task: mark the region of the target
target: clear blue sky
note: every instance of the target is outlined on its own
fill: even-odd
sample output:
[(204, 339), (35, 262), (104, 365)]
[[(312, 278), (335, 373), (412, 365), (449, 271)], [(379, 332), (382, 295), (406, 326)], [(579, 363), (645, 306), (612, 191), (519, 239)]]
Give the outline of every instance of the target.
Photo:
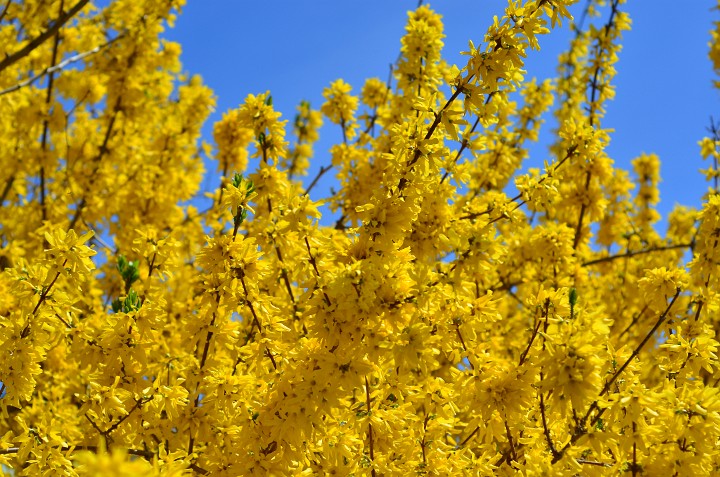
[[(187, 73), (200, 74), (217, 95), (217, 109), (204, 129), (204, 139), (212, 143), (212, 124), (222, 113), (241, 104), (247, 95), (271, 91), (276, 109), (291, 121), (300, 100), (309, 100), (316, 109), (322, 104), (322, 89), (338, 78), (346, 79), (358, 94), (366, 77), (387, 78), (389, 64), (397, 58), (408, 10), (416, 8), (417, 0), (272, 1), (252, 2), (233, 0), (188, 0), (175, 26), (164, 36), (183, 45), (182, 64)], [(659, 154), (662, 163), (661, 212), (664, 216), (676, 203), (698, 206), (708, 186), (696, 170), (707, 165), (700, 159), (697, 141), (705, 135), (711, 114), (720, 120), (719, 93), (712, 88), (713, 72), (707, 56), (712, 21), (720, 19), (720, 12), (712, 11), (713, 0), (673, 1), (631, 1), (623, 7), (632, 17), (633, 29), (625, 34), (616, 80), (616, 98), (610, 105), (602, 126), (615, 129), (608, 152), (618, 166), (629, 168), (630, 160), (643, 152)], [(493, 15), (502, 15), (506, 0), (447, 0), (428, 2), (443, 18), (445, 25), (445, 55), (450, 63), (464, 64), (459, 52), (467, 49), (468, 39), (480, 43)], [(570, 34), (565, 27), (541, 38), (541, 52), (531, 51), (527, 63), (527, 77), (554, 77), (557, 56), (566, 46)], [(336, 128), (329, 124), (322, 129), (311, 172), (329, 163), (329, 147), (341, 138)], [(531, 150), (530, 165), (540, 165), (547, 157), (545, 144)], [(315, 199), (329, 190), (327, 182), (313, 193)], [(570, 10), (578, 17), (585, 2), (581, 1)], [(206, 185), (214, 186), (217, 179), (206, 178)], [(214, 164), (207, 172), (214, 175)]]

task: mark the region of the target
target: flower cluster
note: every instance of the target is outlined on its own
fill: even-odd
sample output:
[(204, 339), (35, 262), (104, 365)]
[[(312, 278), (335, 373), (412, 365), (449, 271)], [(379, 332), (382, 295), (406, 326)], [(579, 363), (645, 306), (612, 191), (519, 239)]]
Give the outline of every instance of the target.
[[(292, 143), (269, 93), (251, 95), (214, 125), (215, 148), (198, 145), (202, 123), (213, 106), (212, 94), (198, 79), (180, 75), (179, 46), (158, 38), (182, 2), (114, 0), (101, 7), (88, 2), (5, 2), (0, 20), (0, 252), (0, 464), (18, 475), (304, 475), (712, 475), (720, 469), (720, 342), (720, 208), (717, 128), (699, 142), (711, 186), (698, 209), (678, 207), (667, 217), (667, 232), (659, 233), (660, 158), (649, 153), (633, 160), (634, 176), (615, 167), (606, 149), (612, 132), (602, 126), (622, 39), (631, 23), (621, 0), (510, 0), (504, 14), (489, 21), (482, 44), (470, 44), (464, 65), (450, 66), (443, 58), (443, 19), (425, 4), (410, 13), (391, 81), (368, 79), (355, 97), (349, 84), (337, 79), (326, 90), (320, 112), (302, 102), (292, 126)], [(576, 32), (553, 81), (525, 80), (524, 59), (543, 46), (544, 37), (565, 22)], [(344, 135), (315, 177), (303, 183), (324, 118)], [(553, 146), (542, 168), (522, 168), (550, 110), (557, 120)], [(217, 190), (201, 191), (202, 153), (216, 160), (223, 179)], [(332, 170), (340, 188), (317, 202), (310, 193), (323, 175)], [(213, 200), (204, 212), (184, 203), (200, 191)], [(717, 70), (720, 35), (715, 31), (709, 54)], [(330, 223), (319, 211), (324, 204), (337, 214)], [(572, 15), (589, 18), (586, 24), (575, 23)]]

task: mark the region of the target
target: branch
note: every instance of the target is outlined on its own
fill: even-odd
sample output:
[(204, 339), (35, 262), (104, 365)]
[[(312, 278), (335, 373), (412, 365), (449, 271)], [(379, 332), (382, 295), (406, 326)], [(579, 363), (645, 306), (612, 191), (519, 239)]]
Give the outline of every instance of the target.
[(517, 453), (513, 440), (512, 435), (508, 424), (506, 419), (503, 425), (505, 425), (506, 435), (507, 436), (510, 448), (510, 456), (512, 457), (513, 461), (518, 462)]
[(458, 446), (458, 448), (461, 448), (465, 446), (465, 445), (471, 438), (475, 436), (475, 435), (479, 430), (479, 426), (476, 426), (476, 427)]
[[(554, 170), (556, 170), (560, 167), (574, 155), (579, 145), (575, 144), (568, 149), (565, 157), (554, 165)], [(494, 209), (492, 206), (483, 211), (472, 213), (459, 217), (459, 220), (471, 220), (483, 215), (491, 213)], [(505, 205), (508, 206), (512, 203), (522, 199), (522, 193), (520, 193), (508, 200), (507, 200)], [(491, 224), (509, 216), (507, 214), (503, 214), (498, 217), (490, 221), (487, 225)], [(535, 185), (540, 185), (548, 178), (552, 176), (546, 174), (541, 177)], [(525, 204), (527, 201), (523, 200), (517, 203), (515, 207), (511, 212), (513, 212)]]
[(533, 330), (531, 337), (524, 352), (521, 354), (518, 366), (519, 368), (524, 363), (535, 339), (539, 331), (540, 326), (543, 322), (547, 323), (547, 317), (548, 319), (550, 300), (546, 299), (544, 308), (543, 313), (543, 317), (537, 321), (536, 325)]
[(13, 0), (7, 0), (2, 12), (0, 14), (0, 22), (3, 20), (7, 12), (12, 1)]
[[(678, 288), (672, 299), (653, 327), (648, 333), (640, 344), (635, 348), (630, 356), (625, 362), (613, 375), (607, 382), (599, 394), (598, 399), (608, 392), (612, 385), (627, 367), (633, 359), (637, 357), (640, 352), (657, 330), (665, 321), (671, 309), (681, 293), (681, 289)], [(598, 400), (595, 400), (590, 406), (587, 412), (579, 424), (571, 438), (557, 453), (550, 462), (554, 464), (561, 460), (567, 450), (577, 442), (587, 431), (585, 424), (594, 410), (599, 410)], [(591, 420), (591, 425), (595, 425), (598, 421), (605, 409), (601, 409), (595, 417)]]
[[(440, 111), (436, 113), (433, 121), (423, 139), (425, 141), (431, 138), (441, 121), (442, 115), (449, 109), (452, 104), (462, 92), (464, 84), (462, 85), (457, 85), (454, 93), (450, 97)], [(408, 160), (406, 163), (406, 168), (411, 171), (413, 167), (418, 161), (422, 154), (420, 149), (416, 148), (412, 159)], [(403, 176), (398, 183), (397, 190), (403, 191), (407, 183), (407, 179)], [(467, 79), (468, 83), (474, 75), (472, 75)]]
[[(45, 301), (47, 297), (60, 275), (60, 272), (56, 272), (56, 275), (48, 286), (44, 288), (38, 301), (31, 314), (31, 317), (35, 315), (40, 307)], [(28, 322), (22, 331), (20, 337), (22, 339), (26, 338), (30, 332), (30, 322), (28, 318)], [(66, 258), (61, 267), (64, 268), (67, 263), (67, 259)]]
[(371, 463), (372, 468), (371, 471), (371, 476), (376, 477), (376, 471), (374, 465), (374, 452), (373, 433), (373, 429), (371, 421), (371, 400), (368, 380), (366, 375), (365, 378), (366, 402), (367, 413), (368, 415), (368, 428), (369, 450), (369, 456)]
[[(468, 146), (469, 142), (468, 138), (474, 133), (478, 125), (479, 125), (480, 117), (478, 116), (466, 137), (463, 138), (461, 142), (461, 146), (457, 152), (453, 161), (453, 166), (457, 163), (461, 155)], [(447, 168), (442, 177), (440, 183), (442, 184), (446, 180), (450, 173), (450, 172)], [(492, 98), (492, 94), (490, 94), (486, 103)]]
[(575, 460), (580, 464), (597, 466), (604, 467), (612, 467), (613, 464), (603, 462), (595, 461), (579, 458)]
[(122, 416), (118, 421), (113, 424), (103, 433), (106, 437), (117, 429), (123, 422), (129, 418), (134, 411), (142, 407), (142, 405), (152, 400), (152, 397), (147, 397), (136, 400), (135, 404), (126, 415)]
[(27, 55), (51, 37), (64, 25), (82, 9), (90, 0), (79, 0), (72, 8), (58, 18), (48, 29), (32, 40), (24, 47), (18, 51), (5, 57), (0, 63), (0, 72), (12, 65)]
[(334, 166), (331, 165), (327, 165), (329, 166), (322, 166), (313, 180), (306, 190), (303, 195), (309, 195), (310, 192), (314, 187), (322, 176), (327, 172)]
[(109, 41), (90, 50), (68, 58), (54, 66), (47, 67), (37, 74), (15, 85), (0, 91), (0, 96), (16, 91), (24, 87), (32, 84), (42, 77), (55, 72), (64, 68), (70, 64), (74, 63), (94, 54), (109, 46), (124, 35), (118, 35), (118, 36)]
[[(244, 277), (244, 271), (243, 274), (239, 277), (244, 291), (247, 305), (252, 313), (253, 319), (250, 330), (246, 338), (245, 344), (243, 346), (247, 345), (253, 335), (254, 328), (256, 325), (260, 333), (262, 333), (263, 328), (254, 308), (250, 298)], [(267, 345), (265, 347), (265, 355), (269, 358), (274, 369), (277, 371), (277, 363), (273, 355)], [(235, 374), (236, 368), (240, 361), (240, 355), (235, 364), (233, 371), (233, 375)]]
[(637, 255), (654, 252), (671, 250), (685, 248), (690, 248), (694, 245), (691, 243), (682, 243), (684, 244), (679, 244), (657, 247), (653, 247), (648, 249), (636, 251), (630, 251), (619, 254), (588, 261), (582, 264), (583, 267), (600, 263), (608, 262), (620, 258), (628, 258)]
[[(453, 166), (457, 163), (461, 155), (464, 151), (469, 145), (469, 138), (475, 131), (480, 121), (480, 116), (478, 116), (466, 137), (462, 139), (460, 148), (457, 152), (455, 157), (453, 161)], [(498, 91), (494, 91), (489, 94), (485, 101), (485, 106), (489, 103), (497, 92)], [(450, 173), (450, 171), (446, 169), (442, 177), (440, 183), (442, 184), (446, 180)]]
[[(553, 456), (553, 461), (560, 456), (560, 452), (558, 452), (553, 442), (547, 422), (543, 392), (541, 391), (539, 394), (540, 400), (541, 420), (542, 418), (543, 432), (545, 437), (549, 448)], [(542, 374), (541, 377), (542, 380)]]
[[(309, 257), (309, 261), (313, 267), (316, 277), (316, 284), (315, 289), (320, 289), (320, 274), (315, 257), (312, 254), (310, 245), (307, 236), (304, 238)], [(324, 303), (328, 306), (332, 305), (331, 304), (330, 300), (327, 294), (324, 290), (320, 290), (323, 292)]]
[(678, 288), (670, 303), (658, 319), (654, 326), (648, 333), (643, 340), (633, 351), (630, 357), (625, 362), (613, 375), (607, 382), (599, 395), (602, 396), (607, 393), (614, 382), (630, 363), (640, 352), (645, 345), (652, 337), (657, 330), (664, 322), (672, 307), (678, 298), (681, 292), (682, 291)]

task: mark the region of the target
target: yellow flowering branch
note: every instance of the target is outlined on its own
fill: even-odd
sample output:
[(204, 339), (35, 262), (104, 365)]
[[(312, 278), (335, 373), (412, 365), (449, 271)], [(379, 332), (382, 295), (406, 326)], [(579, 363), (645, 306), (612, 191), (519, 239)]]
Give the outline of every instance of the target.
[(75, 5), (66, 12), (62, 14), (53, 22), (49, 28), (31, 40), (21, 49), (14, 53), (6, 55), (4, 59), (0, 62), (0, 73), (4, 70), (29, 54), (58, 32), (63, 26), (77, 14), (88, 4), (89, 0), (79, 0)]
[[(602, 85), (599, 82), (599, 76), (602, 69), (605, 68), (603, 58), (606, 53), (613, 53), (610, 51), (606, 51), (606, 44), (613, 46), (612, 42), (607, 42), (612, 30), (616, 25), (615, 19), (618, 11), (619, 0), (613, 0), (611, 4), (611, 10), (609, 18), (603, 29), (602, 37), (597, 39), (596, 48), (593, 61), (594, 67), (590, 84), (590, 98), (588, 102), (589, 111), (588, 114), (590, 127), (594, 127), (596, 119), (596, 109), (601, 106), (597, 102), (597, 96), (599, 89)], [(581, 239), (584, 219), (587, 211), (587, 205), (584, 200), (581, 204), (573, 244), (573, 249), (577, 249)], [(592, 179), (592, 169), (587, 169), (585, 176), (584, 190), (586, 194), (590, 187), (590, 183)], [(607, 86), (607, 80), (602, 83)]]
[[(32, 316), (36, 315), (40, 307), (45, 301), (51, 290), (60, 276), (60, 272), (56, 272), (55, 276), (47, 287), (44, 287), (36, 305), (31, 313), (31, 317)], [(20, 339), (27, 337), (30, 332), (30, 321), (28, 320), (20, 335)], [(61, 268), (66, 265), (68, 260), (65, 259), (61, 267)]]
[(59, 63), (48, 67), (20, 82), (15, 85), (0, 91), (0, 96), (10, 93), (31, 85), (43, 77), (62, 70), (69, 65), (83, 60), (97, 53), (110, 46), (125, 36), (121, 33), (110, 40), (87, 51), (69, 57)]
[[(654, 335), (657, 330), (665, 321), (671, 309), (680, 295), (681, 289), (677, 288), (676, 292), (664, 311), (660, 315), (651, 329), (633, 351), (620, 368), (616, 370), (609, 380), (608, 380), (598, 395), (599, 399), (608, 392), (613, 384), (627, 367), (638, 355), (643, 348)], [(599, 408), (599, 401), (595, 400), (590, 406), (582, 419), (581, 419), (572, 436), (565, 446), (553, 455), (552, 464), (556, 463), (562, 459), (566, 451), (576, 443), (578, 439), (587, 433), (587, 429), (585, 426), (593, 412), (598, 411), (590, 422), (590, 426), (594, 426), (600, 420), (606, 408)]]
[[(245, 294), (245, 302), (251, 312), (253, 319), (250, 329), (246, 337), (245, 345), (247, 345), (254, 335), (254, 328), (257, 327), (259, 332), (262, 333), (263, 329), (252, 302), (249, 298), (248, 289), (245, 280), (244, 274), (239, 277)], [(276, 371), (278, 369), (276, 361), (274, 356), (267, 346), (264, 346), (264, 350), (266, 355), (270, 360), (273, 367)], [(236, 367), (239, 363), (239, 358), (235, 365), (235, 366)]]

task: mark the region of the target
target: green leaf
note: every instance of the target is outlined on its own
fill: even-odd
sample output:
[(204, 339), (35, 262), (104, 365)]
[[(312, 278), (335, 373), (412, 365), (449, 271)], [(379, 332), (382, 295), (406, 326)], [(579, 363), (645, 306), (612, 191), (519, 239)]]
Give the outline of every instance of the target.
[(569, 302), (571, 307), (573, 307), (577, 304), (578, 296), (577, 291), (575, 288), (571, 288), (569, 292)]
[(126, 294), (130, 289), (131, 285), (140, 278), (140, 273), (138, 268), (139, 264), (139, 261), (128, 261), (124, 255), (120, 255), (118, 258), (118, 262), (117, 267), (119, 271), (124, 282)]
[(128, 294), (124, 299), (117, 299), (113, 300), (112, 304), (112, 308), (113, 312), (117, 313), (121, 312), (126, 313), (130, 313), (136, 311), (140, 309), (142, 305), (142, 301), (135, 291), (131, 289)]

